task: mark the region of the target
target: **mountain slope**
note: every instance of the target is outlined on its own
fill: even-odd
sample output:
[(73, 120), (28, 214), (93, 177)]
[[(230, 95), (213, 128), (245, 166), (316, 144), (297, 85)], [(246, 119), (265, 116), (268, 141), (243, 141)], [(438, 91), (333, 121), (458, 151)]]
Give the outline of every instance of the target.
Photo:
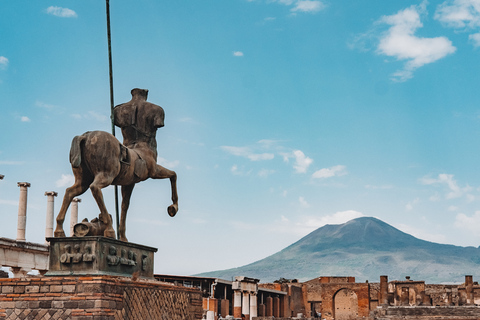
[(463, 282), (466, 274), (472, 275), (476, 278), (480, 277), (480, 249), (472, 247), (462, 247), (435, 243), (421, 240), (405, 233), (375, 218), (367, 217), (362, 217), (340, 225), (327, 225), (318, 229), (281, 251), (266, 258), (238, 268), (208, 272), (199, 275), (227, 279), (240, 275), (258, 278), (263, 282), (273, 281), (281, 277), (298, 279), (304, 281), (320, 276), (355, 276), (357, 281), (368, 281), (379, 282), (379, 275), (388, 275), (390, 279), (403, 279), (407, 276), (430, 283), (455, 282)]

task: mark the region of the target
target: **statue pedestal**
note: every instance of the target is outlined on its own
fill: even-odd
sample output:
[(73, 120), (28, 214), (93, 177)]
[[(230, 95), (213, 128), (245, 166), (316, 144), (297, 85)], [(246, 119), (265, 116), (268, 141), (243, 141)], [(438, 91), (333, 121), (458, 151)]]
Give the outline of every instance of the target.
[(154, 254), (158, 249), (150, 247), (100, 236), (88, 236), (84, 237), (46, 238), (50, 243), (49, 271), (44, 275), (49, 276), (86, 275), (104, 275), (123, 276), (130, 277), (134, 276), (140, 278), (153, 279)]

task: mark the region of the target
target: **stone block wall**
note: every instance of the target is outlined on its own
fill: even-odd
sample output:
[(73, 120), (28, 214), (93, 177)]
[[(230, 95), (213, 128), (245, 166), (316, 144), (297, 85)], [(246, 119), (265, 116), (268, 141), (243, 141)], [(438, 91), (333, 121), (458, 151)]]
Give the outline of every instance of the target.
[(99, 319), (110, 320), (128, 319), (133, 320), (163, 319), (180, 320), (192, 320), (201, 319), (203, 314), (201, 293), (198, 289), (178, 287), (152, 280), (134, 280), (127, 278), (110, 276), (78, 277), (52, 277), (0, 279), (0, 320), (27, 319), (54, 319), (95, 320)]

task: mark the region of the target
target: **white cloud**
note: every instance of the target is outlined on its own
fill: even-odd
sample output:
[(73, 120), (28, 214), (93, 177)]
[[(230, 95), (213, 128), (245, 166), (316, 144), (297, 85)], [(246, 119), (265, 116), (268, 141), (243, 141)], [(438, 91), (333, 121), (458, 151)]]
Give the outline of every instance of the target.
[(306, 173), (307, 170), (309, 166), (313, 163), (313, 159), (310, 158), (306, 156), (305, 155), (301, 150), (296, 150), (294, 151), (293, 152), (293, 156), (295, 159), (295, 163), (293, 166), (296, 172), (299, 173)]
[(312, 12), (317, 12), (325, 8), (325, 4), (320, 1), (308, 0), (301, 0), (296, 2), (294, 7), (290, 10), (293, 12), (309, 12), (314, 13)]
[(109, 119), (106, 115), (98, 113), (98, 112), (93, 111), (89, 111), (87, 116), (88, 118), (92, 118), (98, 121), (103, 122), (104, 122)]
[(262, 177), (266, 177), (276, 172), (275, 171), (275, 170), (266, 169), (262, 169), (258, 172), (258, 176)]
[(472, 216), (468, 216), (462, 213), (457, 214), (454, 225), (456, 227), (466, 231), (470, 231), (476, 233), (477, 233), (480, 227), (480, 211), (476, 211)]
[(299, 201), (301, 208), (307, 209), (305, 208), (310, 208), (310, 204), (306, 201), (304, 197), (300, 196), (299, 199)]
[(32, 120), (30, 118), (26, 116), (22, 116), (21, 118), (21, 122), (29, 122)]
[(247, 158), (253, 161), (270, 160), (274, 158), (274, 154), (270, 153), (255, 153), (248, 147), (243, 147), (225, 146), (221, 146), (220, 148), (225, 151), (233, 155)]
[(4, 205), (17, 206), (19, 205), (18, 201), (10, 200), (4, 200), (0, 199), (0, 204)]
[(414, 200), (407, 203), (406, 208), (407, 211), (411, 211), (413, 209), (414, 205), (418, 204), (420, 201), (420, 199), (419, 198), (415, 198)]
[(342, 176), (347, 174), (346, 167), (342, 165), (338, 165), (328, 168), (324, 168), (317, 171), (313, 173), (312, 177), (317, 179), (328, 178), (335, 176)]
[(70, 9), (66, 8), (59, 7), (55, 6), (51, 6), (46, 9), (46, 13), (52, 15), (59, 17), (66, 18), (76, 18), (77, 16), (76, 12)]
[(477, 33), (469, 35), (469, 40), (473, 43), (474, 47), (480, 47), (480, 33)]
[(73, 185), (75, 181), (75, 179), (73, 175), (69, 174), (65, 175), (66, 174), (62, 174), (61, 178), (56, 181), (55, 183), (56, 187), (68, 187)]
[(9, 62), (8, 58), (4, 57), (5, 56), (0, 56), (0, 69), (6, 69), (9, 63)]
[(316, 229), (325, 225), (330, 224), (342, 224), (356, 218), (365, 216), (360, 212), (353, 210), (345, 210), (347, 211), (342, 211), (334, 213), (335, 214), (323, 216), (319, 218), (315, 217), (310, 217), (305, 220), (302, 224), (307, 227)]
[(0, 161), (0, 165), (22, 165), (26, 162), (22, 161)]
[(42, 102), (37, 100), (35, 103), (35, 106), (46, 109), (51, 110), (56, 108), (56, 106)]
[(398, 60), (407, 60), (403, 69), (396, 71), (393, 75), (392, 79), (396, 81), (405, 81), (413, 77), (413, 72), (424, 65), (434, 62), (450, 54), (454, 53), (456, 49), (450, 40), (445, 37), (426, 38), (418, 37), (414, 35), (418, 28), (424, 27), (420, 19), (420, 14), (425, 13), (425, 2), (420, 5), (413, 5), (393, 15), (382, 17), (379, 22), (390, 25), (388, 31), (384, 33), (380, 40), (377, 50), (377, 53), (396, 58)]
[(458, 28), (474, 28), (480, 26), (480, 1), (476, 0), (448, 0), (443, 3), (437, 7), (434, 18), (447, 25), (451, 27)]
[(379, 189), (385, 190), (389, 189), (393, 189), (395, 187), (392, 185), (383, 185), (379, 186), (373, 185), (365, 185), (365, 188), (368, 189), (374, 189), (372, 190)]
[(157, 163), (169, 169), (171, 169), (177, 167), (179, 164), (179, 160), (169, 161), (164, 158), (157, 156)]
[(469, 186), (463, 187), (464, 188), (459, 187), (457, 181), (454, 179), (454, 175), (450, 174), (439, 174), (437, 179), (432, 178), (424, 177), (420, 180), (421, 183), (427, 185), (438, 185), (438, 184), (447, 186), (450, 192), (445, 195), (446, 199), (450, 199), (459, 198), (463, 196), (464, 194), (473, 189)]
[(244, 55), (244, 53), (240, 51), (234, 51), (233, 54), (233, 56), (238, 57), (243, 57)]

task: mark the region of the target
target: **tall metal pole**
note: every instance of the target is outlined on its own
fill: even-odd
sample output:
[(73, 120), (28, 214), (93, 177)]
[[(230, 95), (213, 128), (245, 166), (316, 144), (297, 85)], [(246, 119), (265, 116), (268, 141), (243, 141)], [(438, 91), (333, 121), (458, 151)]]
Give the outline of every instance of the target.
[[(109, 0), (106, 0), (107, 29), (108, 47), (109, 69), (110, 96), (111, 116), (111, 125), (112, 133), (115, 137), (114, 111), (114, 104), (113, 81), (113, 74), (112, 59), (111, 40), (110, 17), (110, 9)], [(116, 223), (117, 239), (119, 239), (119, 211), (118, 190), (118, 186), (114, 185), (115, 199)]]

